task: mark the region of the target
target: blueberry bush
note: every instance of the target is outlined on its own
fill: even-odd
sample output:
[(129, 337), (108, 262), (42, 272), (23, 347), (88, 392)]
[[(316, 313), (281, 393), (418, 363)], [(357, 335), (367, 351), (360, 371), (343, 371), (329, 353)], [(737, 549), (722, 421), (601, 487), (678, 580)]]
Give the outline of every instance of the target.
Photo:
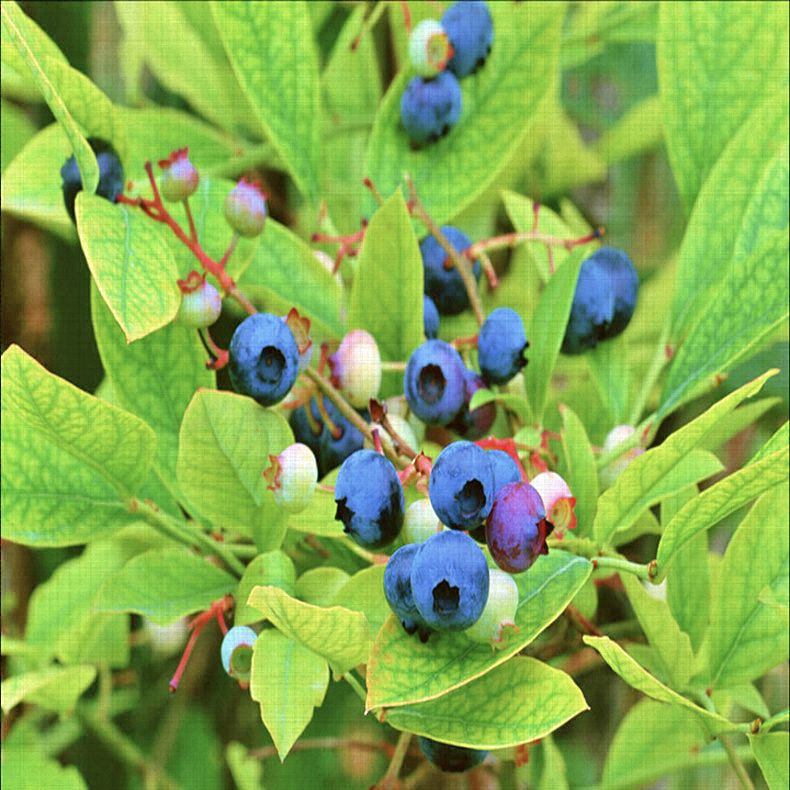
[(57, 788), (652, 788), (788, 787), (788, 5), (782, 3), (618, 2), (47, 2), (2, 0), (2, 780), (4, 789)]

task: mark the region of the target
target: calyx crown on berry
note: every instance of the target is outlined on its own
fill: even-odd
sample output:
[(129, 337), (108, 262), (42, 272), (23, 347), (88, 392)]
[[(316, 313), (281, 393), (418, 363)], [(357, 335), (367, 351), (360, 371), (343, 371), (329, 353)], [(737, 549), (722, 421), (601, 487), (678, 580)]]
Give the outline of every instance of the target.
[(161, 179), (160, 190), (163, 198), (169, 202), (181, 202), (193, 194), (199, 185), (199, 175), (197, 170), (188, 158), (188, 147), (173, 151), (167, 159), (159, 160), (158, 165), (164, 171)]

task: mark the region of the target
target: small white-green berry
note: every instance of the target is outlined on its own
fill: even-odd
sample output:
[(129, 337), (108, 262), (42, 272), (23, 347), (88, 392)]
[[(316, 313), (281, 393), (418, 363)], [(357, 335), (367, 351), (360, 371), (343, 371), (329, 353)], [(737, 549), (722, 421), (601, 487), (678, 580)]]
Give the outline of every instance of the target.
[(432, 77), (445, 69), (453, 54), (453, 50), (446, 33), (444, 29), (438, 21), (433, 19), (425, 19), (414, 28), (409, 41), (409, 50), (410, 60), (419, 74), (424, 77)]
[(268, 488), (274, 492), (274, 497), (278, 504), (290, 513), (298, 513), (305, 509), (312, 499), (318, 479), (318, 472), (316, 459), (311, 449), (302, 443), (295, 443), (285, 448), (279, 455), (270, 455), (271, 466), (264, 470), (263, 475), (269, 484)]
[(515, 581), (511, 575), (499, 569), (489, 569), (489, 595), (483, 612), (478, 620), (464, 632), (472, 641), (491, 644), (492, 650), (506, 646), (506, 631), (519, 631), (515, 623), (515, 617), (518, 605), (518, 589)]
[(424, 498), (414, 502), (407, 508), (401, 534), (404, 543), (422, 543), (434, 534), (442, 530), (442, 525), (428, 498)]

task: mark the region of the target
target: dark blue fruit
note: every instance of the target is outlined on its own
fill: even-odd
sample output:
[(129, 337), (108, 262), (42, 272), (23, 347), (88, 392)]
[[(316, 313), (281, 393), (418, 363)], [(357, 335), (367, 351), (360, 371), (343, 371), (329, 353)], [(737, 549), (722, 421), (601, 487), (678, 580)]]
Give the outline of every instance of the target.
[[(124, 181), (123, 169), (117, 153), (111, 144), (98, 138), (89, 138), (87, 141), (95, 153), (100, 173), (96, 194), (115, 204), (118, 195), (123, 191)], [(66, 161), (60, 171), (63, 181), (62, 189), (66, 209), (72, 221), (76, 224), (75, 215), (75, 203), (76, 195), (83, 189), (80, 171), (73, 153)]]
[(425, 624), (415, 604), (411, 587), (411, 575), (413, 560), (422, 548), (422, 543), (411, 543), (400, 548), (392, 554), (387, 563), (384, 576), (384, 592), (391, 609), (401, 621), (404, 628), (409, 635), (421, 628), (425, 628)]
[(486, 2), (479, 0), (463, 0), (452, 5), (443, 13), (441, 23), (454, 50), (454, 56), (446, 65), (460, 79), (478, 70), (485, 62), (493, 44), (493, 27), (491, 15)]
[(425, 342), (414, 351), (408, 360), (404, 376), (404, 393), (409, 406), (419, 419), (430, 425), (446, 425), (453, 420), (463, 406), (465, 394), (464, 372), (465, 368), (460, 354), (446, 342), (438, 339), (433, 339)]
[(462, 530), (474, 529), (489, 515), (494, 497), (494, 479), (487, 452), (470, 441), (459, 440), (445, 447), (434, 462), (429, 480), (429, 495), (432, 507), (442, 522), (453, 529)]
[[(340, 432), (339, 436), (335, 437), (325, 425), (319, 441), (319, 455), (321, 468), (324, 475), (341, 464), (353, 453), (363, 448), (364, 435), (344, 417), (333, 403), (324, 396), (324, 404), (329, 418)], [(356, 410), (367, 422), (370, 418), (369, 410)]]
[(232, 385), (237, 392), (252, 397), (263, 406), (271, 406), (282, 400), (289, 392), (296, 380), (298, 372), (299, 353), (296, 341), (290, 328), (280, 317), (267, 313), (256, 313), (246, 318), (236, 329), (230, 342), (228, 371)]
[(488, 459), (491, 464), (494, 480), (494, 496), (505, 485), (509, 483), (522, 481), (520, 470), (514, 459), (505, 451), (494, 449), (487, 451)]
[(509, 573), (520, 573), (527, 570), (535, 561), (539, 555), (548, 553), (546, 539), (553, 529), (553, 525), (545, 519), (545, 509), (539, 494), (528, 482), (514, 482), (503, 486), (496, 494), (486, 525), (486, 539), (492, 557), (499, 568)]
[(457, 122), (460, 117), (463, 103), (461, 88), (455, 75), (449, 71), (442, 71), (433, 78), (415, 77), (408, 84), (401, 98), (400, 107), (402, 124), (412, 142), (418, 146), (437, 140), (446, 134)]
[(485, 556), (475, 541), (462, 531), (444, 530), (433, 535), (426, 540), (412, 562), (411, 585), (414, 601), (420, 614), (427, 625), (436, 630), (458, 631), (470, 627), (481, 615), (488, 598), (489, 586), (489, 571)]
[(623, 251), (609, 247), (602, 247), (583, 262), (577, 282), (569, 319), (561, 349), (564, 354), (578, 354), (595, 347), (598, 341), (613, 338), (622, 332), (630, 321), (636, 306), (638, 286), (638, 275), (630, 259)]
[(464, 404), (458, 414), (452, 422), (448, 424), (448, 428), (457, 432), (464, 438), (470, 440), (479, 439), (488, 434), (496, 418), (496, 403), (491, 401), (470, 411), (469, 404), (475, 392), (483, 388), (487, 388), (482, 378), (474, 371), (465, 368), (464, 372), (465, 390)]
[(486, 750), (475, 749), (442, 743), (420, 735), (418, 739), (420, 748), (427, 759), (442, 771), (454, 773), (463, 772), (480, 765), (490, 753)]
[(438, 335), (440, 323), (439, 313), (433, 300), (429, 296), (424, 295), (423, 309), (424, 329), (424, 333), (427, 339), (435, 339)]
[(345, 532), (357, 543), (367, 549), (378, 549), (392, 542), (400, 532), (404, 520), (405, 506), (403, 489), (394, 466), (387, 458), (373, 450), (361, 449), (351, 454), (341, 465), (335, 484), (335, 499), (337, 506), (335, 519), (343, 522)]
[[(456, 315), (470, 306), (468, 295), (460, 274), (448, 257), (446, 252), (433, 235), (428, 235), (420, 244), (420, 251), (423, 259), (424, 277), (424, 293), (432, 299), (440, 315)], [(462, 253), (471, 246), (471, 241), (467, 235), (453, 226), (442, 226), (440, 230), (457, 252)], [(481, 270), (480, 261), (474, 261), (473, 272), (475, 279), (479, 281)]]
[(479, 331), (478, 340), (478, 361), (483, 379), (492, 384), (506, 384), (528, 363), (525, 354), (528, 344), (522, 319), (515, 311), (507, 307), (496, 308), (489, 314)]

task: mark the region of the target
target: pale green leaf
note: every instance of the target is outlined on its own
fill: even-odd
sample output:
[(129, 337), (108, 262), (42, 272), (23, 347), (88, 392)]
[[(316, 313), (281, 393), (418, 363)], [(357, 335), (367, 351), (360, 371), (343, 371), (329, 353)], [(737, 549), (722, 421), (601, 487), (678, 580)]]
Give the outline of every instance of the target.
[(660, 6), (657, 45), (657, 65), (668, 151), (681, 197), (689, 213), (708, 174), (741, 125), (764, 99), (777, 91), (788, 92), (788, 16), (786, 4), (754, 1), (729, 3), (665, 2)]
[(626, 422), (630, 395), (631, 382), (633, 377), (632, 369), (629, 363), (628, 344), (631, 336), (623, 333), (617, 337), (597, 344), (595, 348), (584, 354), (593, 380), (597, 386), (601, 399), (609, 414), (611, 425), (621, 425)]
[(264, 614), (285, 636), (298, 642), (327, 660), (336, 675), (341, 675), (353, 667), (368, 661), (372, 642), (365, 615), (339, 606), (324, 608), (298, 601), (277, 587), (265, 586), (254, 588), (247, 602)]
[(517, 656), (457, 690), (421, 704), (398, 707), (387, 711), (386, 722), (395, 728), (454, 745), (485, 749), (510, 747), (546, 736), (589, 707), (581, 691), (568, 674), (532, 658)]
[(790, 422), (786, 421), (760, 449), (755, 454), (750, 461), (752, 464), (763, 459), (788, 446), (790, 435)]
[(577, 518), (576, 536), (585, 538), (591, 530), (595, 519), (598, 501), (598, 479), (593, 452), (583, 424), (572, 410), (560, 403), (559, 408), (563, 421), (562, 441), (567, 469), (566, 481), (576, 501), (575, 513)]
[(57, 759), (48, 757), (36, 747), (25, 746), (9, 748), (3, 746), (2, 777), (4, 790), (41, 790), (41, 788), (56, 788), (60, 790), (89, 790), (88, 786), (76, 767), (72, 765), (64, 766)]
[(375, 638), (378, 632), (391, 613), (391, 610), (384, 593), (384, 573), (386, 569), (386, 565), (375, 565), (359, 571), (346, 581), (343, 585), (331, 598), (331, 604), (364, 613), (370, 627), (371, 637)]
[(424, 645), (416, 637), (407, 635), (399, 621), (394, 615), (387, 620), (377, 636), (367, 671), (368, 695), (366, 709), (412, 704), (434, 699), (467, 684), (508, 660), (529, 644), (562, 613), (590, 575), (593, 566), (587, 559), (552, 549), (547, 556), (542, 556), (527, 572), (514, 576), (519, 592), (519, 603), (515, 619), (519, 632), (511, 635), (507, 647), (492, 654), (490, 646), (471, 642), (463, 632), (446, 632), (431, 636)]
[(64, 714), (70, 711), (84, 691), (91, 685), (97, 674), (96, 668), (92, 666), (81, 666), (65, 667), (54, 666), (40, 671), (27, 672), (2, 681), (2, 709), (6, 714), (18, 704), (24, 701)]
[(37, 130), (30, 118), (20, 107), (2, 98), (2, 137), (0, 137), (0, 171), (4, 174), (6, 169), (14, 158), (34, 136)]
[(247, 565), (236, 590), (235, 599), (234, 625), (247, 625), (261, 620), (260, 612), (247, 604), (250, 593), (255, 586), (262, 585), (272, 585), (280, 588), (290, 595), (295, 595), (294, 591), (296, 580), (296, 573), (293, 562), (289, 556), (278, 550), (260, 554)]
[(790, 545), (786, 528), (790, 512), (787, 484), (780, 484), (762, 496), (739, 525), (728, 546), (718, 576), (718, 583), (712, 598), (708, 653), (711, 686), (724, 688), (758, 678), (770, 668), (788, 659), (787, 628), (780, 615), (757, 600), (766, 585), (781, 600), (787, 602), (790, 566)]
[(567, 770), (564, 758), (551, 735), (547, 735), (541, 740), (543, 759), (543, 769), (537, 790), (568, 790)]
[(230, 741), (225, 750), (225, 758), (234, 782), (239, 790), (260, 790), (263, 786), (263, 768), (262, 761), (249, 756), (250, 750), (247, 746), (237, 741)]
[(293, 596), (307, 603), (319, 606), (330, 606), (336, 594), (345, 584), (351, 578), (349, 574), (340, 568), (331, 566), (319, 566), (305, 571), (296, 581)]
[(663, 118), (660, 96), (652, 96), (635, 104), (618, 120), (616, 124), (601, 135), (592, 146), (592, 150), (596, 153), (609, 165), (622, 161), (657, 147), (661, 143), (663, 132)]
[(314, 709), (322, 704), (329, 683), (329, 671), (326, 660), (301, 644), (276, 630), (270, 628), (260, 634), (254, 645), (250, 690), (251, 696), (260, 706), (262, 719), (277, 749), (282, 762), (313, 716)]
[(475, 392), (469, 404), (470, 411), (478, 408), (488, 403), (493, 402), (501, 403), (503, 406), (517, 414), (526, 420), (530, 419), (532, 414), (529, 403), (520, 395), (516, 394), (501, 393), (497, 391), (485, 388), (481, 388)]
[(166, 626), (187, 615), (208, 609), (212, 603), (235, 591), (237, 580), (230, 574), (205, 559), (183, 548), (153, 549), (135, 557), (106, 579), (99, 590), (94, 610), (109, 612), (133, 612), (143, 615), (156, 624)]
[(790, 785), (790, 750), (789, 746), (790, 738), (787, 732), (770, 732), (764, 735), (748, 735), (751, 746), (761, 770), (770, 790), (783, 790)]

